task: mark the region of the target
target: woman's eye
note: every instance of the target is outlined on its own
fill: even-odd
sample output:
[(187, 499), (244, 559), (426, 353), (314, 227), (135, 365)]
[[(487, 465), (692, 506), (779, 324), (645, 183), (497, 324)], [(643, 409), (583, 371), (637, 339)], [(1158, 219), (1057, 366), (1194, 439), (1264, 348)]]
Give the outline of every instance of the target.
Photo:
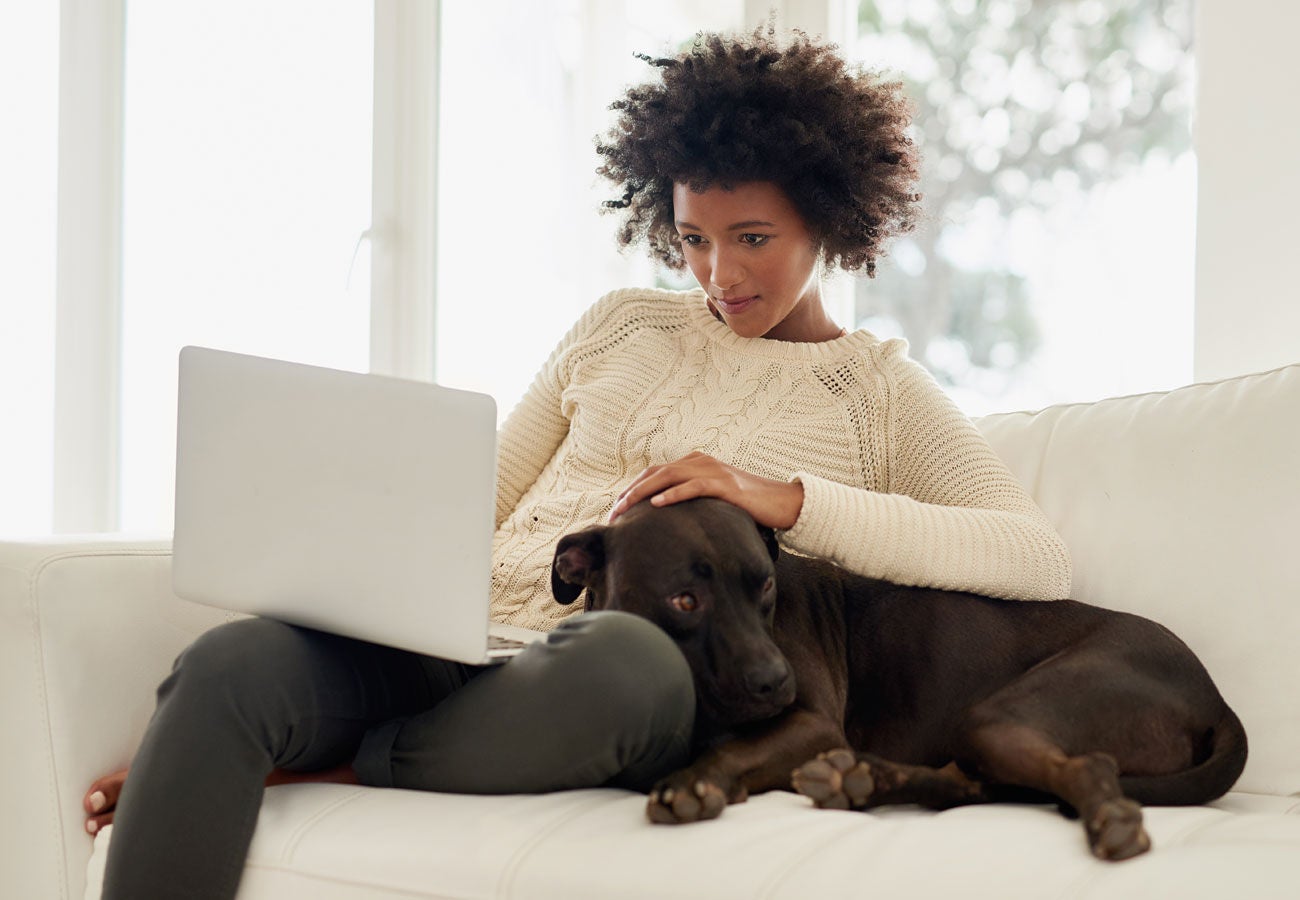
[(767, 235), (749, 233), (745, 233), (740, 236), (740, 240), (750, 246), (755, 247), (763, 246), (771, 237)]
[(684, 245), (693, 247), (700, 245), (703, 241), (702, 235), (694, 234), (679, 235), (680, 242)]
[(688, 613), (696, 610), (698, 606), (698, 602), (694, 595), (687, 593), (672, 596), (669, 600), (669, 605), (680, 612)]

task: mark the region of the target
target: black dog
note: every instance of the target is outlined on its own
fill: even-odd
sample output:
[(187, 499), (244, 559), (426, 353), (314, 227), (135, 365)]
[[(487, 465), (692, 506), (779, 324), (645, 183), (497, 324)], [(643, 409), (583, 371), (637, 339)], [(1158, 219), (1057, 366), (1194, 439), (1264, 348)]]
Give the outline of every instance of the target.
[(778, 553), (775, 537), (735, 506), (716, 500), (698, 500), (662, 508), (640, 503), (612, 525), (570, 534), (558, 542), (551, 581), (556, 600), (571, 604), (585, 587), (587, 609), (620, 609), (659, 624), (681, 646), (696, 679), (701, 734), (711, 736), (691, 766), (663, 780), (650, 795), (647, 813), (654, 822), (683, 822), (714, 817), (749, 794), (792, 786), (802, 792), (823, 807), (861, 809), (909, 802), (937, 809), (976, 802), (1056, 799), (1082, 818), (1093, 853), (1103, 859), (1126, 859), (1150, 848), (1138, 804), (1203, 804), (1227, 792), (1242, 771), (1247, 753), (1245, 731), (1192, 651), (1167, 629), (1141, 617), (1067, 601), (1041, 603), (994, 600), (968, 594), (903, 587), (850, 574), (824, 561)]

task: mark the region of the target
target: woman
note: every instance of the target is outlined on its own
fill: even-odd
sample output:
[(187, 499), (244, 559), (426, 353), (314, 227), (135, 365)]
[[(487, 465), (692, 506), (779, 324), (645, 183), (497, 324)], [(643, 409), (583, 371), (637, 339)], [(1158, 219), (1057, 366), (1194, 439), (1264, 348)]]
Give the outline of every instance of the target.
[(872, 272), (887, 240), (912, 226), (916, 164), (900, 87), (852, 69), (830, 48), (798, 36), (786, 47), (761, 32), (741, 40), (708, 35), (675, 59), (651, 60), (660, 74), (616, 103), (620, 122), (599, 146), (603, 173), (622, 188), (623, 245), (645, 242), (668, 265), (690, 267), (700, 291), (620, 290), (596, 302), (562, 340), (500, 432), (492, 613), (499, 620), (552, 630), (550, 638), (503, 666), (482, 670), (260, 619), (215, 628), (186, 650), (159, 691), (159, 705), (131, 770), (98, 780), (86, 796), (89, 831), (116, 820), (105, 883), (105, 897), (233, 896), (267, 782), (328, 779), (446, 791), (533, 792), (606, 784), (643, 789), (689, 760), (694, 698), (688, 669), (673, 643), (644, 621), (616, 613), (571, 614), (549, 596), (549, 565), (557, 538), (642, 502), (671, 503), (698, 496), (722, 497), (746, 509), (795, 552), (827, 557), (863, 575), (1011, 598), (1053, 600), (1069, 593), (1069, 560), (1060, 539), (977, 432), (897, 342), (841, 329), (822, 303), (822, 269)]

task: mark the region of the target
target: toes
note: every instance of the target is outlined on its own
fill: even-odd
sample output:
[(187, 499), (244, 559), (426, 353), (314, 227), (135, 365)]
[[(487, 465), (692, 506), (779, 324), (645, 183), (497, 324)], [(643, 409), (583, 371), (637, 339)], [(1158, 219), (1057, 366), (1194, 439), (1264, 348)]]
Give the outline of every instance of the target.
[(86, 812), (92, 815), (98, 814), (111, 807), (116, 804), (110, 804), (106, 794), (102, 789), (93, 788), (85, 797), (83, 802), (83, 806)]
[(116, 806), (127, 774), (127, 770), (122, 770), (100, 778), (93, 782), (83, 799), (83, 808), (88, 815), (95, 816), (105, 812), (111, 812)]
[(115, 815), (111, 813), (88, 817), (85, 822), (85, 828), (87, 832), (92, 835), (96, 835), (106, 827), (112, 824)]
[(682, 820), (677, 817), (676, 808), (674, 804), (676, 792), (672, 789), (654, 792), (649, 796), (647, 806), (647, 816), (654, 824), (679, 824)]
[(1106, 801), (1097, 809), (1087, 827), (1092, 852), (1100, 859), (1108, 861), (1118, 861), (1128, 859), (1146, 852), (1152, 847), (1149, 837), (1143, 828), (1141, 808), (1137, 803), (1127, 799)]
[(95, 835), (113, 822), (115, 811), (126, 776), (126, 769), (109, 775), (94, 781), (83, 798), (83, 808), (87, 815), (84, 826), (88, 834)]
[(792, 778), (792, 783), (796, 791), (810, 798), (820, 808), (848, 809), (848, 799), (842, 791), (842, 773), (822, 756), (810, 761), (794, 771)]
[(853, 808), (859, 809), (866, 805), (875, 790), (875, 780), (870, 766), (865, 761), (859, 762), (843, 774), (843, 790), (848, 797)]
[[(695, 786), (702, 802), (701, 819), (710, 819), (717, 818), (723, 811), (728, 801), (720, 788), (715, 785), (700, 782)], [(745, 798), (741, 797), (737, 802), (741, 802)]]
[(726, 794), (716, 785), (702, 781), (696, 781), (689, 788), (665, 787), (654, 790), (649, 796), (647, 804), (647, 817), (656, 824), (679, 824), (716, 818), (722, 813), (727, 803)]
[(818, 758), (803, 765), (793, 773), (792, 781), (796, 790), (813, 800), (819, 808), (842, 809), (861, 809), (866, 805), (875, 789), (875, 782), (869, 764), (856, 758), (852, 751), (841, 749), (821, 754)]

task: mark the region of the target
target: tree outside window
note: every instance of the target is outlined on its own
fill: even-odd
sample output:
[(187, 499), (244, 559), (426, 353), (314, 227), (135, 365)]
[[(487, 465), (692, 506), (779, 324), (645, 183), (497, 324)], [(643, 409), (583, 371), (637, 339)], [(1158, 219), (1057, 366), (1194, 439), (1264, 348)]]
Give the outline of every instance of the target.
[[(1193, 103), (1192, 0), (860, 0), (857, 38), (849, 52), (867, 65), (902, 78), (917, 107), (913, 134), (922, 154), (925, 217), (914, 232), (896, 242), (877, 279), (857, 282), (855, 305), (859, 323), (883, 335), (905, 335), (912, 351), (971, 411), (1083, 399), (1118, 390), (1153, 389), (1182, 381), (1189, 372), (1193, 227), (1185, 213), (1195, 186), (1189, 123)], [(1137, 328), (1144, 331), (1139, 350), (1124, 342), (1114, 347), (1139, 373), (1136, 384), (1063, 384), (1044, 355), (1071, 342), (1101, 342)], [(1060, 247), (1091, 232), (1094, 250), (1060, 254)], [(1154, 283), (1120, 273), (1154, 267)], [(1094, 313), (1081, 330), (1079, 305), (1094, 305)], [(1142, 221), (1135, 221), (1125, 194), (1137, 197)], [(1047, 273), (1052, 263), (1073, 265), (1070, 272)], [(1151, 193), (1152, 183), (1163, 183), (1168, 194)], [(1153, 361), (1163, 344), (1169, 363)]]

